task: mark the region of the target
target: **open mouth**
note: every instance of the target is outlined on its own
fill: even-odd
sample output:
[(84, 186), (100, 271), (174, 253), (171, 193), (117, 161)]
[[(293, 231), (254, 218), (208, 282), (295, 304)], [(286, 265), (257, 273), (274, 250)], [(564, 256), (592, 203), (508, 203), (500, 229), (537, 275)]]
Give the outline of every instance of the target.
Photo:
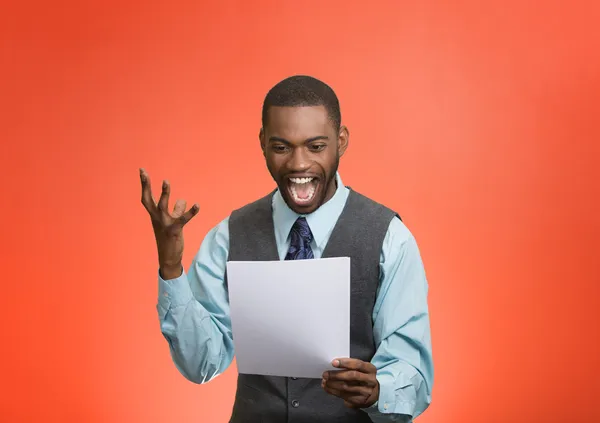
[(318, 179), (313, 177), (305, 177), (301, 178), (289, 178), (289, 191), (292, 198), (295, 203), (300, 206), (305, 206), (311, 203), (315, 196), (318, 186)]

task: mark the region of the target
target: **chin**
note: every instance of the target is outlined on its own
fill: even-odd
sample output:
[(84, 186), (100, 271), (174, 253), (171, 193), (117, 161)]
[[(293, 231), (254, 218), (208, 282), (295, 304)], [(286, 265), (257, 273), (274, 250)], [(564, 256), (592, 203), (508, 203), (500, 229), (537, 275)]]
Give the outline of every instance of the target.
[(290, 202), (290, 199), (286, 199), (286, 202), (290, 209), (294, 211), (295, 213), (303, 215), (311, 214), (319, 208), (321, 204), (316, 202), (312, 204), (308, 205), (298, 206), (292, 199)]

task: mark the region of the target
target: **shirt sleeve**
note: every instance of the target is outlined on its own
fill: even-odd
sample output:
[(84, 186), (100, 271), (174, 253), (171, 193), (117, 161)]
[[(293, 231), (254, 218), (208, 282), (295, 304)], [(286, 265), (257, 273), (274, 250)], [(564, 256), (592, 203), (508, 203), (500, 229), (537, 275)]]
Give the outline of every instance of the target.
[(380, 390), (378, 401), (366, 411), (373, 422), (409, 422), (424, 412), (430, 404), (433, 381), (433, 368), (428, 305), (427, 301), (428, 285), (423, 264), (415, 238), (400, 219), (394, 217), (385, 238), (381, 255), (381, 264), (382, 276), (373, 313), (375, 345), (378, 347), (371, 363), (376, 367)]
[(184, 377), (195, 383), (206, 383), (225, 371), (232, 362), (234, 354), (227, 292), (224, 281), (229, 245), (228, 219), (225, 219), (207, 234), (193, 260), (188, 273), (184, 272), (177, 279), (163, 280), (158, 271), (159, 293), (157, 307), (161, 331), (168, 343), (171, 356), (177, 368)]

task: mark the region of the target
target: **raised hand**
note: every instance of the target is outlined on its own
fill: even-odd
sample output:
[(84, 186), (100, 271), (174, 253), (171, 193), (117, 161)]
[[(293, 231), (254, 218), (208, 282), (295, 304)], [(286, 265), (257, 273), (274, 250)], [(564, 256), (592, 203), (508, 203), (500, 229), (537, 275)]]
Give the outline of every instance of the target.
[(168, 207), (170, 188), (168, 181), (163, 181), (162, 190), (158, 203), (155, 202), (151, 190), (150, 178), (144, 169), (140, 169), (140, 175), (142, 190), (141, 202), (150, 215), (157, 245), (160, 270), (162, 278), (167, 280), (179, 277), (182, 273), (182, 260), (184, 247), (183, 228), (198, 212), (199, 207), (196, 203), (186, 212), (186, 202), (183, 200), (177, 200), (171, 213), (168, 212)]

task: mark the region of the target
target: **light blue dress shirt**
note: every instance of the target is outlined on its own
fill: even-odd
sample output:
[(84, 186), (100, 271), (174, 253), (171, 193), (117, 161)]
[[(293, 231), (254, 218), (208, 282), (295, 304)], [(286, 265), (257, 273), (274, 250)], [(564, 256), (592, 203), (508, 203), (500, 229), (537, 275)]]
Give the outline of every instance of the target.
[[(419, 250), (414, 237), (400, 219), (394, 218), (391, 222), (383, 244), (380, 261), (382, 274), (373, 311), (375, 354), (371, 362), (378, 369), (377, 378), (380, 384), (380, 394), (377, 402), (365, 410), (374, 422), (409, 421), (404, 414), (416, 418), (430, 405), (433, 380), (433, 368), (427, 295), (428, 285)], [(226, 370), (234, 357), (228, 298), (224, 280), (229, 244), (228, 217), (211, 230), (202, 242), (189, 270), (176, 279), (164, 280), (159, 276), (159, 295), (157, 307), (161, 330), (168, 342), (172, 358), (179, 371), (189, 380), (196, 383), (208, 382)], [(314, 212), (306, 216), (314, 238), (311, 244), (315, 258), (320, 258), (350, 192), (337, 173), (337, 189), (333, 197)], [(273, 198), (273, 213), (276, 241), (280, 259), (284, 259), (290, 244), (289, 235), (292, 226), (299, 216), (287, 206), (277, 190)]]

